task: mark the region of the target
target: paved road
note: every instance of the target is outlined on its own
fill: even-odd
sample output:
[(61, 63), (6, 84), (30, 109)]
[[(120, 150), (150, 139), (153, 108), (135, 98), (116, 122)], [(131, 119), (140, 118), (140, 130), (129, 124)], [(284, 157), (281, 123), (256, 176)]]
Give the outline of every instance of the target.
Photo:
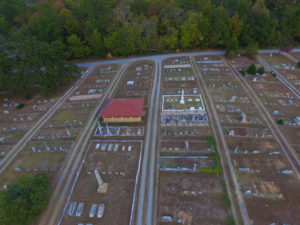
[(69, 191), (72, 185), (72, 182), (79, 168), (82, 158), (84, 154), (87, 149), (89, 139), (97, 124), (95, 122), (98, 117), (98, 113), (103, 102), (107, 99), (111, 97), (117, 88), (119, 83), (123, 76), (128, 65), (127, 64), (123, 64), (114, 79), (110, 84), (105, 93), (102, 99), (98, 102), (83, 131), (76, 142), (76, 144), (71, 153), (68, 157), (67, 161), (65, 162), (65, 166), (61, 174), (57, 183), (54, 191), (50, 200), (50, 203), (47, 210), (42, 217), (41, 221), (38, 223), (41, 225), (56, 225), (61, 211), (63, 207)]
[(154, 181), (156, 161), (156, 144), (158, 128), (159, 121), (158, 120), (159, 106), (159, 102), (161, 79), (161, 63), (159, 59), (155, 60), (156, 66), (155, 77), (154, 82), (151, 93), (151, 97), (147, 125), (144, 149), (141, 177), (141, 182), (139, 190), (138, 202), (137, 213), (137, 219), (136, 224), (139, 225), (147, 224), (152, 225), (153, 215), (153, 197)]
[(17, 155), (20, 152), (39, 130), (39, 129), (43, 127), (48, 120), (52, 117), (57, 110), (73, 93), (82, 82), (87, 78), (89, 74), (93, 71), (94, 65), (90, 65), (88, 69), (74, 85), (56, 102), (35, 124), (19, 141), (10, 151), (2, 161), (1, 159), (0, 166), (0, 175), (4, 171)]
[(282, 133), (272, 117), (259, 98), (253, 89), (248, 83), (245, 79), (244, 77), (240, 76), (239, 72), (236, 69), (227, 59), (223, 58), (224, 60), (232, 71), (233, 73), (240, 82), (242, 86), (247, 92), (249, 96), (253, 101), (253, 102), (257, 108), (262, 117), (265, 121), (268, 127), (272, 132), (272, 133), (276, 140), (279, 144), (286, 157), (293, 169), (297, 176), (300, 177), (300, 163), (299, 158), (292, 146), (291, 146), (289, 142)]
[(279, 80), (280, 81), (287, 86), (292, 93), (299, 99), (300, 97), (300, 91), (294, 86), (283, 76), (275, 69), (265, 61), (262, 57), (258, 56), (257, 58), (260, 63), (269, 71), (273, 71), (276, 75), (276, 76)]
[(241, 193), (230, 155), (229, 149), (225, 140), (224, 134), (214, 105), (213, 100), (210, 95), (207, 86), (201, 73), (199, 69), (196, 64), (195, 59), (191, 56), (191, 61), (193, 66), (193, 70), (197, 77), (199, 82), (200, 89), (209, 117), (213, 133), (216, 138), (219, 150), (221, 156), (220, 158), (223, 170), (223, 173), (227, 189), (227, 193), (231, 201), (231, 205), (233, 216), (236, 222), (236, 224), (251, 225), (251, 222), (249, 216), (244, 199)]

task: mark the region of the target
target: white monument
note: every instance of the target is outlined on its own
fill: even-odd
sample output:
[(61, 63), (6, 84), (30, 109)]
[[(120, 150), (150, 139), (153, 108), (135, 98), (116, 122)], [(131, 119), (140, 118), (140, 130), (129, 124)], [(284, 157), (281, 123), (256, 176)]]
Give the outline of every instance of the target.
[(71, 137), (72, 135), (72, 134), (68, 129), (67, 127), (66, 129), (68, 137)]
[(184, 95), (184, 90), (182, 90), (181, 101), (180, 99), (180, 104), (185, 104)]
[(98, 184), (98, 190), (97, 188), (98, 193), (106, 193), (108, 188), (108, 183), (104, 183), (100, 175), (98, 170), (96, 169), (94, 170), (95, 174)]

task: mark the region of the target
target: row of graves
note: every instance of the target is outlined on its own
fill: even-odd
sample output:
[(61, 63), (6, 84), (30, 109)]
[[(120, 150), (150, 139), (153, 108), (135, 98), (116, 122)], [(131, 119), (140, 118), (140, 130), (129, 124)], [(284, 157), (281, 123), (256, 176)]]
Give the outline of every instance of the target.
[[(215, 109), (219, 118), (217, 118), (221, 123), (226, 142), (230, 152), (230, 162), (235, 169), (239, 186), (239, 190), (243, 196), (251, 221), (255, 224), (297, 224), (300, 218), (296, 212), (300, 210), (300, 206), (294, 198), (300, 194), (298, 190), (300, 183), (284, 154), (265, 121), (254, 104), (254, 102), (241, 85), (237, 76), (242, 76), (231, 71), (227, 61), (221, 56), (200, 56), (195, 58), (201, 75), (204, 80)], [(245, 69), (250, 64), (257, 63), (252, 61), (246, 62), (244, 57), (231, 59), (231, 63), (238, 69)], [(276, 81), (267, 77), (270, 75), (262, 75), (256, 79), (262, 81), (258, 83), (263, 85), (270, 80), (272, 84), (277, 85)], [(255, 76), (245, 74), (245, 78), (250, 84)], [(275, 91), (271, 89), (265, 91)], [(258, 85), (254, 82), (253, 86)]]
[[(84, 93), (84, 95), (77, 94), (88, 87), (92, 83), (109, 76), (111, 81), (117, 73), (119, 65), (113, 70), (109, 69), (117, 65), (104, 65), (95, 68), (89, 76), (81, 82), (69, 98), (65, 100), (45, 124), (44, 126), (37, 130), (37, 131), (30, 141), (16, 157), (9, 167), (4, 175), (0, 179), (0, 184), (9, 184), (15, 181), (18, 177), (34, 175), (39, 172), (47, 173), (53, 181), (56, 181), (59, 175), (60, 168), (64, 165), (65, 161), (71, 153), (92, 112), (96, 109), (96, 106), (101, 99), (101, 96), (96, 98), (91, 94)], [(109, 82), (106, 82), (106, 88), (109, 88)]]
[(276, 53), (273, 53), (269, 54), (262, 54), (260, 55), (262, 59), (270, 65), (274, 70), (278, 72), (293, 86), (299, 91), (300, 91), (300, 68), (297, 67), (296, 63), (287, 57), (282, 54)]
[(4, 159), (5, 157), (13, 147), (36, 123), (50, 108), (54, 104), (55, 104), (59, 97), (58, 95), (51, 98), (46, 98), (36, 95), (29, 100), (21, 99), (15, 99), (2, 96), (0, 98), (2, 98), (0, 101), (0, 160)]
[(198, 81), (197, 76), (194, 72), (192, 63), (188, 57), (167, 58), (162, 64), (162, 80), (160, 102), (161, 102), (160, 115), (160, 131), (157, 142), (159, 151), (158, 166), (158, 185), (157, 224), (188, 224), (192, 225), (201, 224), (225, 224), (231, 222), (230, 210), (225, 204), (221, 197), (224, 193), (222, 186), (223, 178), (221, 174), (222, 169), (219, 161), (217, 149), (211, 145), (210, 140), (213, 139), (205, 106)]
[[(287, 86), (277, 79), (277, 77), (272, 75), (272, 73), (268, 71), (261, 75), (251, 75), (247, 74), (243, 76), (257, 94), (264, 105), (278, 125), (279, 128), (295, 149), (299, 155), (300, 153), (300, 143), (299, 139), (300, 135), (300, 101)], [(257, 68), (262, 66), (255, 60), (244, 57), (240, 57), (231, 61), (232, 65), (239, 70), (241, 69), (246, 70), (252, 64), (256, 64)]]
[(122, 77), (112, 98), (105, 101), (101, 107), (99, 119), (96, 123), (96, 128), (91, 138), (78, 176), (74, 182), (74, 189), (70, 191), (70, 199), (66, 202), (60, 223), (65, 225), (84, 224), (133, 224), (136, 207), (135, 202), (136, 202), (142, 157), (144, 145), (145, 129), (150, 97), (154, 78), (155, 66), (154, 62), (150, 61), (139, 61), (129, 64), (124, 74), (120, 74)]

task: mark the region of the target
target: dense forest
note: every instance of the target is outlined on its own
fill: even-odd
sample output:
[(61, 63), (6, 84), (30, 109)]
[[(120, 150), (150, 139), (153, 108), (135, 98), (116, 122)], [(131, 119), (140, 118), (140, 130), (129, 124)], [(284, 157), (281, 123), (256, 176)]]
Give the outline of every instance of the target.
[(211, 48), (225, 48), (229, 55), (235, 55), (238, 49), (253, 51), (258, 48), (282, 47), (299, 45), (300, 39), (300, 0), (47, 0), (0, 0), (0, 91), (27, 95), (28, 89), (36, 84), (45, 95), (53, 92), (61, 83), (70, 80), (70, 74), (77, 70), (66, 60), (97, 57), (122, 56), (159, 53), (165, 51), (185, 50)]

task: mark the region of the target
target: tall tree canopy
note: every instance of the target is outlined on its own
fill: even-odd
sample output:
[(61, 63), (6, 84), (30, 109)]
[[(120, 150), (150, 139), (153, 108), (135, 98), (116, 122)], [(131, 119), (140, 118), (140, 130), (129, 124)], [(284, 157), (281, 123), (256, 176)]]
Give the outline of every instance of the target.
[[(65, 60), (93, 57), (104, 57), (109, 53), (115, 56), (124, 56), (141, 54), (158, 51), (181, 49), (210, 48), (226, 48), (229, 55), (235, 55), (238, 48), (248, 49), (259, 48), (278, 47), (299, 45), (300, 39), (300, 0), (159, 0), (46, 0), (0, 0), (0, 58), (1, 62), (0, 67), (0, 91), (6, 91), (7, 84), (18, 82), (18, 88), (12, 88), (11, 92), (23, 92), (32, 85), (39, 85), (45, 94), (56, 89), (61, 81), (66, 79), (65, 70), (70, 68)], [(19, 37), (15, 39), (11, 38), (12, 33), (19, 33)]]
[(18, 180), (16, 184), (9, 186), (4, 190), (0, 192), (0, 225), (28, 225), (33, 223), (42, 211), (47, 205), (48, 200), (50, 195), (49, 186), (49, 181), (47, 176), (43, 174), (38, 174), (32, 177), (25, 177)]

